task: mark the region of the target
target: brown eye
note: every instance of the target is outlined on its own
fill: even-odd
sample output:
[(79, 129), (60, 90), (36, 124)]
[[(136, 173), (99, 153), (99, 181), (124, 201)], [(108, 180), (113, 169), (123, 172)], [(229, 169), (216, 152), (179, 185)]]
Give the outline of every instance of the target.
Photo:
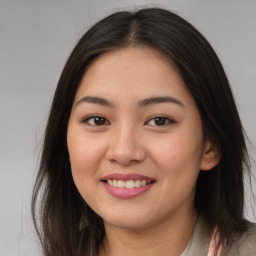
[(158, 117), (155, 117), (151, 119), (147, 122), (147, 125), (156, 126), (162, 126), (167, 125), (175, 122), (169, 118), (161, 116), (156, 116)]
[(162, 117), (158, 117), (156, 118), (155, 119), (155, 123), (157, 126), (161, 126), (166, 124), (167, 120), (167, 119)]
[(88, 124), (96, 126), (109, 125), (109, 124), (108, 120), (103, 117), (99, 116), (89, 116), (91, 117), (87, 117), (83, 122), (85, 123), (89, 123)]

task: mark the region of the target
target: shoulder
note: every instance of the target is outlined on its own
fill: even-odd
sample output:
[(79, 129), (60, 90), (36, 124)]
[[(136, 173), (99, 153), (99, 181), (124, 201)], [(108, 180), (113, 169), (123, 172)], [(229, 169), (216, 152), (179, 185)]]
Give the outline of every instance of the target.
[(248, 230), (245, 232), (243, 234), (238, 241), (240, 247), (242, 251), (248, 251), (248, 254), (244, 254), (247, 255), (251, 255), (249, 254), (250, 252), (254, 254), (250, 254), (252, 255), (256, 255), (256, 223), (247, 222), (248, 226)]
[(237, 237), (236, 238), (233, 243), (224, 250), (223, 255), (224, 256), (255, 256), (256, 254), (256, 223), (247, 222), (247, 231), (246, 231), (241, 235)]

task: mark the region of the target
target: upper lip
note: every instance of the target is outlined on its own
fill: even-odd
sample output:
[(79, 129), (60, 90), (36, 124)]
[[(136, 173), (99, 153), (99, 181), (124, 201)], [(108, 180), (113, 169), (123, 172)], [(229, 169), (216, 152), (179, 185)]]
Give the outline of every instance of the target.
[(102, 178), (102, 180), (125, 180), (123, 181), (132, 180), (146, 180), (148, 182), (155, 181), (155, 179), (147, 176), (142, 175), (135, 173), (125, 173), (127, 174), (121, 173), (113, 173), (108, 175), (107, 175)]

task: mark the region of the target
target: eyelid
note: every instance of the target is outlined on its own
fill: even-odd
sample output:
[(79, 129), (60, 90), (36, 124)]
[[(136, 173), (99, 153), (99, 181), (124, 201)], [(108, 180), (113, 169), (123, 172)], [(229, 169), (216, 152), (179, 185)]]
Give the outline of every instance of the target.
[(156, 115), (151, 117), (145, 122), (146, 125), (151, 121), (154, 119), (159, 118), (163, 118), (167, 120), (168, 122), (167, 124), (161, 125), (149, 125), (151, 126), (155, 126), (159, 127), (163, 126), (163, 127), (177, 122), (170, 117), (165, 115)]
[[(91, 114), (82, 119), (82, 123), (85, 123), (92, 126), (99, 126), (110, 125), (110, 122), (103, 116), (99, 114)], [(151, 116), (144, 124), (144, 125), (148, 125), (150, 121), (151, 121), (157, 118), (161, 118), (166, 119), (167, 123), (162, 125), (149, 125), (152, 126), (158, 126), (158, 127), (170, 125), (174, 123), (176, 123), (177, 122), (170, 117), (165, 115), (154, 115), (156, 116)], [(94, 124), (90, 124), (89, 121), (94, 118), (98, 118), (96, 117), (104, 119), (105, 123), (101, 125)]]
[[(110, 125), (110, 123), (104, 116), (97, 114), (92, 114), (90, 115), (89, 115), (82, 119), (82, 123), (85, 123), (92, 126), (97, 126)], [(89, 121), (90, 120), (94, 118), (98, 118), (97, 117), (104, 119), (107, 124), (99, 125), (94, 124), (90, 124)]]

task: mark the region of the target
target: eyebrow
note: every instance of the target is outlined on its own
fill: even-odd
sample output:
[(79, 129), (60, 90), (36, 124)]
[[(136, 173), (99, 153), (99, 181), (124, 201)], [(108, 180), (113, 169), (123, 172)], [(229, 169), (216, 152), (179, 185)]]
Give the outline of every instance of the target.
[[(184, 104), (179, 100), (173, 97), (169, 96), (160, 96), (158, 97), (152, 97), (141, 100), (138, 102), (138, 106), (141, 107), (145, 107), (151, 105), (165, 103), (171, 103), (176, 104), (182, 107), (184, 107)], [(76, 103), (76, 107), (77, 106), (83, 103), (89, 103), (98, 104), (104, 106), (110, 107), (114, 107), (114, 104), (105, 99), (100, 97), (90, 96), (84, 96)]]
[(89, 96), (85, 96), (81, 98), (76, 104), (76, 106), (80, 105), (82, 103), (90, 103), (97, 104), (110, 107), (113, 107), (113, 104), (109, 102), (109, 101), (105, 99), (100, 97)]
[(141, 108), (142, 107), (155, 104), (166, 103), (173, 103), (179, 105), (179, 106), (184, 107), (184, 104), (179, 100), (175, 98), (170, 96), (166, 96), (162, 97), (161, 96), (159, 97), (153, 97), (142, 100), (138, 102), (138, 104)]

